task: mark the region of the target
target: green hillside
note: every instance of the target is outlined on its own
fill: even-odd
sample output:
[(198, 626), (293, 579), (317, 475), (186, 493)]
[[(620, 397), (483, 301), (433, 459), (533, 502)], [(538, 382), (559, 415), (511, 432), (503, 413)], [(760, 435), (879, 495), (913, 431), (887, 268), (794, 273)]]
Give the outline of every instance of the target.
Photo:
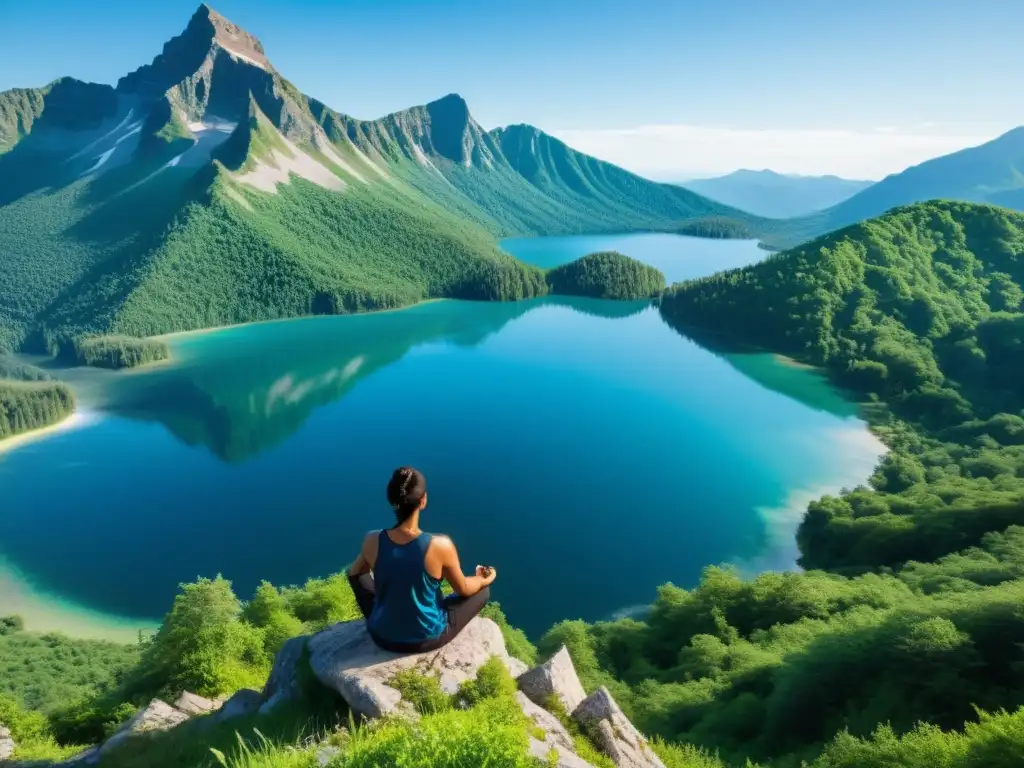
[(465, 101), (453, 93), (439, 100), (369, 122), (338, 114), (312, 98), (309, 107), (333, 143), (343, 150), (353, 147), (386, 165), (415, 188), (459, 214), (479, 223), (498, 236), (591, 233), (674, 229), (684, 223), (708, 216), (732, 217), (743, 223), (758, 224), (757, 218), (709, 200), (678, 186), (656, 183), (579, 152), (532, 126), (518, 125), (486, 132), (473, 118)]
[(938, 199), (995, 204), (1024, 211), (1024, 127), (1012, 130), (987, 143), (929, 160), (888, 177), (840, 203), (821, 212), (775, 225), (768, 225), (762, 230), (771, 243), (784, 247), (789, 246), (846, 226), (878, 216), (895, 207)]
[(733, 337), (825, 367), (836, 381), (874, 404), (875, 419), (893, 451), (872, 480), (873, 489), (814, 504), (799, 534), (806, 566), (872, 567), (897, 565), (909, 559), (929, 560), (977, 543), (986, 532), (1024, 521), (1024, 390), (1019, 386), (1024, 374), (1024, 306), (1024, 215), (997, 208), (960, 203), (929, 203), (898, 209), (881, 218), (856, 225), (750, 267), (677, 286), (662, 301), (665, 318), (694, 334)]

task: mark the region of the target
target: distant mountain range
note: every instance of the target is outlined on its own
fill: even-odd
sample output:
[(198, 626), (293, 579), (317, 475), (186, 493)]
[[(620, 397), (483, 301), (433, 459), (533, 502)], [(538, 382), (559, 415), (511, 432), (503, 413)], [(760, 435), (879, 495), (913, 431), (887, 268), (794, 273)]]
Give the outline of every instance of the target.
[(545, 291), (540, 274), (499, 250), (497, 236), (669, 230), (710, 217), (756, 223), (756, 218), (677, 186), (653, 182), (576, 151), (538, 129), (523, 124), (486, 132), (473, 118), (465, 101), (456, 94), (376, 120), (355, 119), (301, 93), (276, 70), (257, 39), (204, 5), (153, 61), (120, 79), (115, 88), (64, 78), (43, 88), (6, 91), (0, 99), (0, 348), (55, 346), (85, 331), (112, 331), (140, 335), (269, 318), (400, 306), (431, 297), (518, 299)]
[(769, 170), (755, 170), (741, 169), (721, 177), (684, 181), (681, 185), (697, 193), (722, 203), (760, 216), (783, 219), (800, 216), (827, 208), (843, 201), (871, 185), (871, 181), (853, 180), (832, 176), (808, 176), (786, 175)]
[(790, 246), (855, 223), (878, 216), (896, 207), (936, 199), (945, 199), (991, 204), (1024, 211), (1024, 126), (1012, 130), (987, 143), (929, 160), (887, 177), (842, 202), (823, 211), (785, 223), (767, 237), (778, 246)]

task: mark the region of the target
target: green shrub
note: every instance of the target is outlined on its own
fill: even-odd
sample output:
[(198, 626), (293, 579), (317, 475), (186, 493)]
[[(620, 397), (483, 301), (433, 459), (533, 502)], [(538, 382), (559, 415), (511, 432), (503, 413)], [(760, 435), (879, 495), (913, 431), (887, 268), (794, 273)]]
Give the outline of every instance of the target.
[(422, 714), (431, 714), (448, 710), (452, 705), (451, 697), (443, 691), (440, 685), (439, 673), (431, 674), (426, 674), (415, 668), (401, 670), (387, 684), (400, 692), (404, 700), (412, 704), (415, 709)]
[(13, 634), (24, 630), (24, 619), (19, 615), (12, 615), (0, 617), (0, 636)]
[(146, 674), (162, 681), (162, 686), (171, 691), (189, 690), (208, 697), (232, 692), (244, 687), (260, 688), (268, 675), (270, 666), (265, 652), (263, 631), (241, 620), (242, 607), (229, 582), (219, 576), (213, 580), (202, 578), (195, 583), (182, 585), (181, 591), (143, 658), (142, 666)]
[(517, 690), (516, 684), (504, 663), (498, 657), (491, 657), (477, 672), (476, 677), (463, 682), (454, 697), (454, 704), (464, 709), (470, 708), (488, 699), (499, 698), (513, 698)]

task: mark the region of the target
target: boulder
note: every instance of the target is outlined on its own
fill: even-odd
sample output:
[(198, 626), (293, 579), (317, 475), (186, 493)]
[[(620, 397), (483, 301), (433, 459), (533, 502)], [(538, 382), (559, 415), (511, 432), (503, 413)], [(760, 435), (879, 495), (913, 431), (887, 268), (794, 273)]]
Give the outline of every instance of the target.
[(247, 689), (241, 689), (231, 696), (222, 706), (215, 716), (216, 721), (221, 721), (253, 714), (257, 712), (263, 702), (263, 695), (258, 691)]
[(9, 759), (13, 756), (15, 749), (15, 743), (11, 737), (10, 730), (0, 724), (0, 761), (4, 761)]
[(541, 707), (532, 701), (519, 690), (516, 694), (516, 700), (523, 712), (533, 723), (537, 727), (544, 731), (545, 737), (542, 741), (550, 748), (558, 746), (571, 751), (574, 747), (572, 738), (557, 717)]
[(455, 693), (462, 682), (475, 677), (477, 671), (491, 656), (496, 656), (513, 669), (499, 628), (492, 620), (476, 616), (452, 642), (437, 650), (421, 654), (397, 654), (382, 650), (373, 642), (362, 619), (334, 625), (313, 637), (308, 643), (310, 668), (321, 683), (341, 695), (354, 712), (372, 719), (409, 710), (399, 691), (387, 685), (399, 671), (414, 668), (425, 674), (439, 674), (442, 689), (449, 693)]
[(173, 706), (177, 709), (191, 716), (208, 713), (217, 709), (219, 705), (216, 702), (193, 693), (185, 691), (178, 697)]
[[(587, 762), (571, 751), (561, 747), (553, 747), (549, 744), (531, 737), (529, 741), (529, 754), (540, 761), (542, 765), (554, 768), (595, 768), (592, 764)], [(550, 756), (553, 748), (556, 756), (555, 762), (550, 762)]]
[(529, 669), (527, 664), (515, 657), (509, 656), (506, 665), (511, 675), (515, 679), (517, 679)]
[(586, 694), (576, 672), (567, 648), (563, 645), (552, 657), (542, 664), (520, 675), (517, 680), (520, 689), (535, 703), (545, 707), (550, 697), (555, 694), (561, 702), (567, 714), (573, 713), (577, 706), (586, 698)]
[(158, 699), (153, 699), (149, 704), (118, 729), (102, 746), (99, 751), (100, 756), (107, 753), (121, 744), (127, 739), (147, 733), (166, 731), (189, 719), (189, 715)]
[(286, 641), (276, 656), (272, 671), (263, 691), (264, 702), (258, 711), (265, 715), (283, 703), (300, 697), (302, 692), (299, 680), (299, 665), (305, 654), (309, 636), (298, 636)]
[(646, 740), (625, 716), (606, 688), (602, 687), (586, 698), (571, 714), (586, 730), (605, 754), (609, 756), (618, 768), (665, 768), (664, 764), (650, 748)]

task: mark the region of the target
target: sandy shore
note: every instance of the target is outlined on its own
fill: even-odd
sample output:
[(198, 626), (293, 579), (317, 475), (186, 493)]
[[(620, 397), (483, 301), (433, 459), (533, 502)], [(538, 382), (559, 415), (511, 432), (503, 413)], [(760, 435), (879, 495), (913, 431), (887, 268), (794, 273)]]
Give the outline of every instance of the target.
[(66, 418), (55, 424), (15, 435), (0, 441), (0, 456), (23, 447), (40, 441), (60, 433), (83, 427), (96, 421), (99, 417), (93, 412), (77, 410)]
[(157, 630), (154, 621), (109, 615), (83, 607), (36, 589), (15, 570), (0, 559), (0, 616), (16, 614), (24, 619), (27, 630), (35, 632), (60, 632), (72, 637), (109, 640), (121, 642), (137, 642), (139, 630), (147, 635)]
[(773, 356), (777, 362), (788, 367), (809, 370), (821, 370), (819, 367), (804, 363), (803, 363), (785, 355), (774, 353)]

